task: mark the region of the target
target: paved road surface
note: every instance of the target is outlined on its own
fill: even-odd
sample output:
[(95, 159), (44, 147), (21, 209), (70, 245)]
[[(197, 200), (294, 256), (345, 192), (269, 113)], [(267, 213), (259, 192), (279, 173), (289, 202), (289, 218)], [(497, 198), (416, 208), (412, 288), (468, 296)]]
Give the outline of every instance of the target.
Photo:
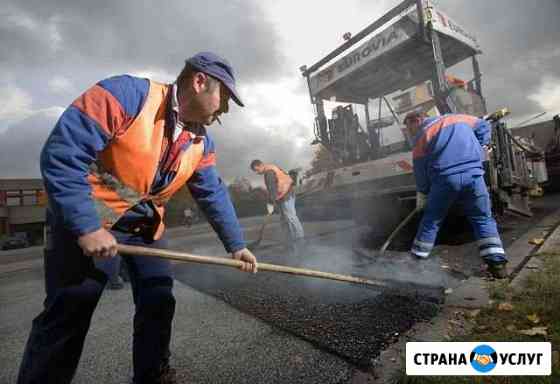
[[(195, 383), (350, 383), (367, 382), (367, 377), (356, 368), (367, 367), (371, 358), (393, 338), (396, 332), (403, 332), (417, 321), (429, 318), (438, 309), (420, 297), (396, 297), (377, 290), (367, 289), (341, 283), (266, 273), (253, 276), (224, 268), (176, 264), (176, 279), (177, 314), (174, 321), (173, 362), (183, 381)], [(263, 246), (257, 253), (259, 260), (295, 265), (341, 273), (352, 273), (371, 278), (391, 276), (406, 280), (440, 282), (447, 285), (459, 284), (462, 277), (477, 273), (479, 261), (473, 242), (467, 237), (447, 238), (437, 249), (439, 255), (420, 267), (404, 258), (374, 260), (350, 250), (357, 240), (364, 236), (364, 232), (349, 222), (305, 223), (310, 239), (305, 257), (298, 260), (287, 256), (278, 241), (282, 239), (277, 221), (268, 227)], [(44, 294), (43, 290), (41, 248), (0, 252), (0, 338), (3, 357), (0, 361), (0, 383), (13, 383), (32, 319), (40, 310)], [(106, 291), (95, 314), (75, 383), (128, 383), (131, 375), (131, 324), (133, 310), (129, 286), (122, 291)], [(191, 228), (189, 237), (183, 228), (170, 230), (170, 248), (202, 254), (224, 256), (224, 251), (204, 224)], [(511, 219), (503, 225), (505, 243), (509, 243), (557, 206), (557, 195), (536, 201), (534, 219)], [(451, 253), (459, 263), (459, 274), (441, 274), (440, 262), (446, 262)], [(243, 223), (248, 229), (247, 239), (254, 239), (263, 218), (252, 218)]]

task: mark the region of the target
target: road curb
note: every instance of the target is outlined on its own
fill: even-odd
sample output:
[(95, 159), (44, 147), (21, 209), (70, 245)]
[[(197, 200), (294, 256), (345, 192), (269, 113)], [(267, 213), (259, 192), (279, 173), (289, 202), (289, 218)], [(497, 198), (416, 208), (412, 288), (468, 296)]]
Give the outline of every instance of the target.
[(560, 252), (560, 209), (556, 212), (559, 216), (554, 228), (545, 236), (545, 240), (543, 244), (537, 247), (529, 257), (527, 261), (510, 282), (510, 286), (516, 289), (520, 288), (525, 280), (534, 272), (537, 272), (543, 268), (543, 260), (537, 256), (556, 252)]
[[(560, 208), (552, 213), (546, 216), (540, 221), (536, 225), (513, 242), (506, 250), (509, 259), (508, 268), (510, 272), (510, 284), (515, 280), (527, 264), (540, 249), (538, 245), (532, 244), (530, 241), (535, 238), (544, 238), (549, 239), (560, 223)], [(475, 309), (483, 307), (487, 305), (489, 300), (488, 287), (489, 280), (484, 278), (472, 276), (468, 279), (462, 285), (458, 287), (447, 297), (445, 305), (448, 307), (453, 307), (469, 309)], [(555, 238), (560, 242), (560, 230)]]
[(560, 252), (560, 217), (559, 221), (556, 225), (556, 228), (546, 237), (544, 242), (537, 251), (536, 255), (545, 253), (549, 253)]

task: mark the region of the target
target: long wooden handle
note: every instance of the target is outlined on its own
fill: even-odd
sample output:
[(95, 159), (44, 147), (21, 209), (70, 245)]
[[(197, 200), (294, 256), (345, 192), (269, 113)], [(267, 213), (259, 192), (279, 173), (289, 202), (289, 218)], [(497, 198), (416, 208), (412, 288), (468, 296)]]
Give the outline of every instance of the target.
[[(194, 255), (188, 253), (163, 249), (158, 249), (120, 244), (117, 245), (118, 252), (123, 254), (156, 257), (185, 262), (192, 262), (204, 264), (209, 264), (233, 267), (238, 268), (242, 266), (242, 261), (229, 258)], [(301, 268), (292, 267), (265, 263), (258, 263), (258, 267), (259, 271), (264, 271), (275, 272), (314, 277), (319, 278), (361, 284), (371, 286), (387, 288), (388, 284), (382, 281), (371, 280), (359, 277), (352, 276)]]
[(418, 209), (414, 209), (396, 228), (390, 235), (381, 248), (379, 252), (382, 255), (398, 232), (410, 221), (418, 211)]

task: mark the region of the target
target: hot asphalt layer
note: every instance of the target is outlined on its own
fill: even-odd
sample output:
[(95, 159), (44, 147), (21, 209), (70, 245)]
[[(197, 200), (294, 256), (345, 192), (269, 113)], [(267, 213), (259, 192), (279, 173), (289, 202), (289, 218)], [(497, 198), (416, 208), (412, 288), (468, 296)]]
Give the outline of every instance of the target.
[[(176, 279), (222, 300), (243, 312), (258, 318), (275, 327), (312, 343), (319, 348), (334, 354), (363, 369), (369, 368), (371, 362), (395, 335), (408, 329), (416, 322), (428, 320), (438, 312), (438, 306), (411, 291), (411, 296), (397, 296), (372, 288), (341, 282), (264, 272), (253, 275), (247, 275), (203, 265), (175, 265)], [(353, 233), (347, 232), (309, 241), (300, 258), (289, 257), (281, 246), (271, 246), (258, 253), (259, 261), (318, 269), (331, 272), (351, 274), (367, 277), (376, 276), (364, 264), (363, 258), (354, 256), (351, 247), (345, 246)], [(207, 249), (206, 254), (213, 250)]]

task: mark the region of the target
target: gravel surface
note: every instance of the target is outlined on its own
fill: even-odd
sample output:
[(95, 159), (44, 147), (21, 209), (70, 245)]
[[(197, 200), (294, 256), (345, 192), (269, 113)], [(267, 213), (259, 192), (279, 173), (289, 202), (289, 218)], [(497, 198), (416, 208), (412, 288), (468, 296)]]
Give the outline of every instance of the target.
[[(372, 360), (401, 333), (409, 329), (417, 322), (428, 320), (437, 314), (439, 307), (429, 298), (413, 294), (409, 296), (389, 294), (384, 291), (358, 285), (298, 276), (262, 272), (252, 275), (225, 268), (201, 265), (177, 265), (175, 267), (176, 279), (206, 293), (213, 295), (243, 312), (262, 320), (279, 330), (287, 332), (339, 357), (362, 369), (371, 367)], [(332, 272), (368, 276), (364, 259), (356, 256), (350, 247), (344, 247), (343, 242), (347, 240), (339, 234), (336, 239), (322, 238), (319, 244), (312, 242), (307, 246), (303, 260), (287, 257), (281, 248), (268, 249), (258, 255), (260, 261), (318, 269)], [(212, 250), (206, 250), (205, 254), (211, 254)]]
[(240, 289), (217, 292), (216, 296), (233, 306), (281, 329), (304, 339), (345, 359), (361, 368), (368, 368), (375, 357), (402, 332), (408, 329), (417, 322), (428, 320), (437, 314), (438, 309), (436, 305), (409, 297), (381, 295), (356, 303), (324, 303), (313, 301), (301, 296), (283, 295), (274, 295), (258, 293), (248, 287)]

